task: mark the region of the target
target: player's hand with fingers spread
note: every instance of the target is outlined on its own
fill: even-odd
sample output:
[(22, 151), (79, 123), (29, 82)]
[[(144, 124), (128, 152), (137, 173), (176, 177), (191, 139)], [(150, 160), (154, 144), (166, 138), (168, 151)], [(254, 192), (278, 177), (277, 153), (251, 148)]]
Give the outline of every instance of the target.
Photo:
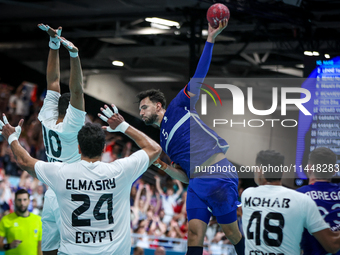
[(13, 249), (17, 247), (22, 241), (20, 240), (15, 240), (11, 242), (10, 245), (10, 249)]
[(224, 19), (219, 22), (219, 26), (217, 28), (213, 28), (208, 22), (209, 29), (208, 27), (208, 34), (207, 41), (211, 43), (214, 43), (217, 36), (227, 27), (228, 21), (229, 20)]
[(128, 128), (130, 126), (118, 112), (118, 111), (117, 107), (113, 104), (112, 103), (113, 113), (112, 110), (106, 105), (105, 104), (104, 108), (100, 108), (103, 114), (98, 114), (98, 117), (109, 124), (109, 127), (103, 126), (102, 128), (107, 131), (110, 132), (120, 132), (125, 133), (125, 132)]
[(14, 140), (18, 140), (21, 133), (21, 128), (23, 124), (24, 120), (22, 118), (19, 122), (19, 125), (16, 127), (12, 127), (9, 123), (5, 114), (3, 114), (3, 121), (0, 120), (0, 128), (1, 132), (0, 132), (8, 142), (10, 145)]

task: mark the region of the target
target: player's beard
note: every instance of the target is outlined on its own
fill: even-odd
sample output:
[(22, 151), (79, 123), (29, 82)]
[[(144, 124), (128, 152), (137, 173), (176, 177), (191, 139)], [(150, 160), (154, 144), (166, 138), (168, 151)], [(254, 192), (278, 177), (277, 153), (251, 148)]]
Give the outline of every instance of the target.
[(146, 118), (144, 121), (146, 125), (152, 125), (156, 122), (157, 118), (157, 114), (154, 114), (150, 115), (150, 117)]
[(16, 209), (19, 213), (23, 214), (27, 211), (28, 207), (29, 206), (17, 206)]

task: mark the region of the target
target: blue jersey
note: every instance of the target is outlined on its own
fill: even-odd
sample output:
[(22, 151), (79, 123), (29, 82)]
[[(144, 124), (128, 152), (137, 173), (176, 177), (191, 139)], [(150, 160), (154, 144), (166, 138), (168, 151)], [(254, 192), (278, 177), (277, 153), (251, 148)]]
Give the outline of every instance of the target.
[[(225, 140), (220, 137), (201, 120), (196, 111), (195, 105), (198, 100), (201, 85), (198, 81), (203, 81), (208, 71), (211, 59), (213, 44), (207, 42), (199, 62), (196, 72), (194, 76), (195, 82), (190, 83), (183, 89), (179, 93), (170, 103), (166, 111), (160, 126), (160, 141), (162, 148), (171, 159), (182, 167), (190, 179), (190, 172), (195, 172), (195, 166), (199, 166), (216, 153), (226, 153), (229, 146)], [(187, 90), (196, 95), (191, 98), (187, 95)]]
[[(316, 203), (320, 212), (324, 219), (331, 227), (332, 231), (336, 231), (340, 230), (340, 188), (337, 184), (326, 182), (316, 182), (312, 185), (306, 185), (296, 190), (300, 192), (304, 193), (310, 196)], [(301, 243), (301, 247), (304, 251), (304, 255), (323, 255), (328, 254), (319, 243), (316, 239), (305, 230), (302, 239)], [(340, 255), (338, 251), (337, 255)]]

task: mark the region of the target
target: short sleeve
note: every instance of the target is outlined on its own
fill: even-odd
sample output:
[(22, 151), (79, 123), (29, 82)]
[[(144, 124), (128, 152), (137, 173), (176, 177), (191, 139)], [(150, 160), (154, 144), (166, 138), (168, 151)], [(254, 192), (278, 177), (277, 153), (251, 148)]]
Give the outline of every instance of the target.
[(60, 166), (64, 164), (63, 163), (55, 162), (49, 162), (37, 161), (34, 167), (38, 180), (39, 180), (49, 186), (51, 189), (55, 191), (55, 187), (57, 186), (57, 182), (60, 178), (59, 174)]
[(74, 107), (70, 104), (69, 104), (64, 118), (63, 123), (64, 130), (67, 130), (67, 132), (78, 132), (84, 124), (85, 122), (85, 118), (86, 112), (80, 110)]
[(147, 170), (149, 165), (149, 157), (147, 153), (143, 150), (139, 150), (128, 157), (114, 161), (113, 164), (116, 163), (120, 164), (123, 170), (123, 172), (127, 179), (130, 184), (131, 182), (131, 184)]
[(41, 109), (38, 116), (39, 121), (43, 122), (42, 121), (58, 117), (58, 107), (59, 97), (61, 96), (60, 93), (56, 92), (57, 91), (48, 90)]
[(6, 237), (6, 232), (4, 224), (4, 218), (2, 218), (0, 222), (0, 236), (2, 237)]
[(329, 228), (329, 225), (325, 222), (320, 213), (318, 209), (316, 204), (309, 196), (305, 195), (305, 199), (304, 197), (306, 207), (305, 205), (306, 214), (307, 213), (305, 221), (305, 226), (303, 226), (307, 229), (310, 234)]

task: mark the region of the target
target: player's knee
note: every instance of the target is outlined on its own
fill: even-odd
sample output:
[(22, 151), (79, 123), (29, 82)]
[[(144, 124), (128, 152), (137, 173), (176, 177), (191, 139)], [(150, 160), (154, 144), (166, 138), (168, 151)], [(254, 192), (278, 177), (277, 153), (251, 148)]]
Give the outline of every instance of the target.
[(188, 232), (188, 236), (193, 237), (197, 237), (198, 236), (198, 232), (197, 229), (193, 228), (190, 228), (189, 226)]
[(225, 226), (224, 225), (223, 230), (226, 236), (232, 243), (236, 242), (240, 241), (239, 240), (242, 236), (238, 228), (239, 227), (232, 226), (234, 225), (228, 225), (230, 226)]

